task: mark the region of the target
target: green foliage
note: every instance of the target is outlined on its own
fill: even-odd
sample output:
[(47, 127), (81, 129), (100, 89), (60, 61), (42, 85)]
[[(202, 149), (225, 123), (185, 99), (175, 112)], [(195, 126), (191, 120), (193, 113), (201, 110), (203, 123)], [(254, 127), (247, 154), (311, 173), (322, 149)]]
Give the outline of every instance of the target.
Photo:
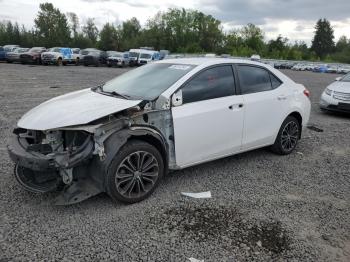
[(187, 53), (206, 53), (229, 54), (234, 56), (249, 57), (255, 53), (265, 58), (318, 61), (322, 59), (331, 62), (339, 62), (350, 63), (350, 39), (344, 36), (340, 38), (335, 45), (333, 30), (328, 20), (324, 19), (317, 20), (315, 35), (310, 49), (305, 42), (296, 42), (292, 45), (288, 39), (280, 35), (275, 39), (265, 42), (264, 33), (259, 27), (251, 23), (238, 30), (234, 30), (228, 33), (224, 33), (220, 21), (211, 16), (195, 10), (191, 10), (172, 8), (165, 12), (159, 12), (147, 21), (146, 26), (142, 28), (138, 19), (134, 17), (117, 26), (109, 23), (105, 24), (100, 33), (93, 18), (88, 18), (81, 27), (76, 13), (63, 14), (50, 3), (43, 3), (35, 20), (35, 28), (27, 30), (24, 26), (20, 27), (17, 23), (5, 22), (0, 23), (0, 45), (11, 44), (18, 44), (25, 47), (40, 46), (50, 47), (55, 46), (67, 46), (84, 48), (91, 47), (97, 47), (104, 50), (118, 50), (123, 51), (142, 46), (150, 46), (158, 50), (167, 49), (172, 52)]
[(108, 23), (104, 25), (100, 33), (100, 40), (98, 43), (98, 47), (103, 50), (107, 51), (108, 50), (118, 50), (119, 48), (119, 36), (117, 31), (115, 27), (111, 24)]
[(334, 31), (330, 24), (330, 22), (326, 19), (319, 19), (316, 24), (315, 29), (315, 35), (312, 41), (312, 45), (311, 49), (316, 52), (317, 55), (321, 58), (323, 58), (334, 51), (335, 44), (334, 43)]
[(69, 43), (70, 37), (70, 30), (66, 16), (62, 13), (50, 3), (44, 3), (39, 5), (40, 9), (37, 18), (34, 19), (36, 29), (40, 39), (44, 46), (63, 46)]
[(86, 24), (83, 28), (83, 32), (85, 36), (86, 37), (90, 40), (93, 45), (96, 45), (99, 32), (93, 18), (88, 18)]

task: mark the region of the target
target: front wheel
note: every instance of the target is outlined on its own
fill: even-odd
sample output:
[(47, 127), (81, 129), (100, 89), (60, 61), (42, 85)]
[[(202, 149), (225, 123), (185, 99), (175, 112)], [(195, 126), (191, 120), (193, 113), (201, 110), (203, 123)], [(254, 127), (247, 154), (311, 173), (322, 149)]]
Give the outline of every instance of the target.
[(149, 196), (154, 191), (163, 175), (164, 171), (164, 164), (163, 159), (159, 151), (155, 147), (148, 143), (137, 140), (133, 140), (124, 145), (114, 158), (108, 170), (107, 179), (107, 185), (106, 185), (108, 194), (115, 200), (127, 203), (135, 203), (143, 200)]
[(296, 118), (292, 116), (288, 116), (284, 121), (282, 124), (274, 144), (271, 148), (273, 152), (274, 152), (281, 155), (286, 155), (291, 153), (295, 148), (297, 144), (301, 134), (301, 125)]

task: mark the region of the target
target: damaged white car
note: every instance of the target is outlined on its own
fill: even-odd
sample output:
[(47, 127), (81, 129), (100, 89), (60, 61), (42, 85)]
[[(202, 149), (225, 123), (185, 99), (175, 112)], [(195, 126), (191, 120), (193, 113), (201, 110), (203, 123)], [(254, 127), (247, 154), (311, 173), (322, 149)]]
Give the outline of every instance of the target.
[(301, 85), (294, 82), (279, 71), (261, 63), (245, 60), (206, 58), (191, 58), (159, 61), (130, 71), (100, 86), (67, 94), (50, 100), (29, 111), (19, 121), (8, 149), (11, 158), (15, 163), (15, 177), (22, 186), (29, 191), (41, 193), (52, 191), (59, 191), (55, 204), (64, 205), (76, 203), (102, 192), (107, 192), (114, 200), (131, 203), (143, 200), (153, 192), (163, 175), (170, 170), (175, 170), (261, 147), (270, 146), (278, 154), (288, 154), (292, 152), (301, 136), (302, 129), (309, 120), (310, 109), (309, 92)]

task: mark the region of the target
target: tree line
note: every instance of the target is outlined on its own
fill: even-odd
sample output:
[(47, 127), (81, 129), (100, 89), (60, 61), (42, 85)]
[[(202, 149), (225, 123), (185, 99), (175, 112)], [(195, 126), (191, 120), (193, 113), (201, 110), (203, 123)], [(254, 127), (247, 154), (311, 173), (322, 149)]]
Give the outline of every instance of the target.
[(144, 46), (151, 46), (158, 50), (165, 49), (179, 53), (206, 53), (229, 54), (235, 56), (250, 56), (255, 53), (265, 58), (299, 60), (310, 60), (315, 61), (319, 60), (350, 63), (350, 39), (343, 35), (335, 44), (333, 28), (327, 19), (321, 19), (317, 21), (311, 47), (301, 40), (291, 43), (289, 39), (280, 35), (275, 39), (265, 41), (264, 33), (261, 28), (253, 24), (248, 24), (240, 29), (224, 32), (221, 21), (210, 15), (194, 10), (171, 8), (167, 11), (158, 13), (147, 21), (146, 25), (142, 27), (138, 19), (134, 17), (118, 25), (107, 23), (99, 31), (93, 18), (88, 18), (82, 26), (77, 15), (71, 12), (64, 14), (50, 3), (41, 3), (37, 16), (34, 20), (34, 27), (28, 30), (22, 25), (8, 21), (0, 23), (0, 45), (11, 44), (18, 44), (25, 47), (40, 46), (50, 47), (57, 46), (67, 46), (83, 48), (94, 47), (104, 50), (127, 50)]

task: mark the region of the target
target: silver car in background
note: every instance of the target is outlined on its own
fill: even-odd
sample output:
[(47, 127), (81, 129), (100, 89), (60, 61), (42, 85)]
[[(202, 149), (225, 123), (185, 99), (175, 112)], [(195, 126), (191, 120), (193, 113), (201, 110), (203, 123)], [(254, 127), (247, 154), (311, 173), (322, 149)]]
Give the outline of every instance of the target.
[(107, 51), (107, 63), (108, 67), (116, 66), (121, 67), (129, 66), (129, 61), (130, 61), (128, 52), (124, 52), (111, 51)]
[(15, 49), (11, 52), (6, 53), (6, 61), (9, 63), (16, 62), (20, 62), (20, 54), (28, 51), (30, 49), (28, 48), (17, 48)]
[(323, 110), (342, 112), (350, 113), (350, 73), (349, 73), (342, 77), (337, 77), (335, 82), (331, 83), (324, 91), (321, 96), (320, 103), (320, 108)]

